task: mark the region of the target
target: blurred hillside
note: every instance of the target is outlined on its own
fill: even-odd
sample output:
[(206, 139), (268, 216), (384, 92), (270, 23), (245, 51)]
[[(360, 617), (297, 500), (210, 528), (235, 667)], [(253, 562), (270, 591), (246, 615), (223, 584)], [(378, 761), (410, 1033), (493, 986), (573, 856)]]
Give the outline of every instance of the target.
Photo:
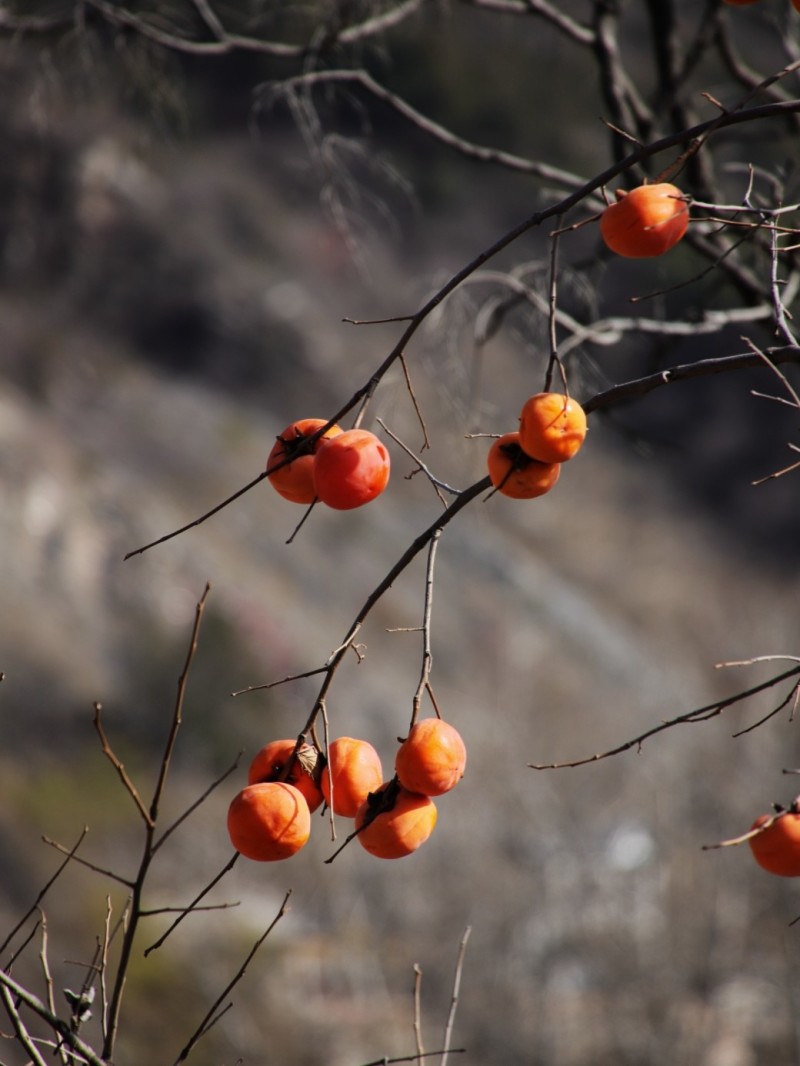
[[(469, 747), (468, 773), (456, 792), (442, 799), (435, 837), (401, 864), (375, 862), (354, 843), (334, 861), (322, 818), (307, 849), (279, 869), (240, 862), (214, 895), (239, 907), (189, 920), (133, 971), (118, 1063), (168, 1062), (293, 888), (291, 908), (233, 995), (234, 1007), (191, 1056), (201, 1066), (237, 1061), (285, 1066), (346, 1066), (412, 1051), (412, 964), (420, 964), (426, 1047), (440, 1047), (459, 938), (471, 926), (454, 1041), (482, 1066), (688, 1062), (705, 1066), (791, 1066), (799, 1060), (791, 922), (800, 907), (794, 888), (763, 875), (740, 849), (701, 852), (701, 846), (741, 832), (774, 800), (789, 801), (800, 750), (788, 711), (744, 737), (731, 737), (776, 706), (783, 693), (767, 693), (711, 722), (674, 729), (625, 754), (581, 768), (537, 772), (527, 765), (591, 757), (669, 719), (769, 677), (772, 665), (715, 670), (716, 662), (796, 652), (796, 478), (752, 488), (749, 480), (781, 466), (797, 424), (748, 390), (779, 391), (766, 373), (672, 387), (609, 421), (594, 419), (588, 444), (550, 496), (524, 506), (496, 497), (475, 503), (442, 534), (433, 609), (434, 692)], [(232, 691), (319, 667), (344, 637), (360, 604), (442, 505), (394, 442), (392, 491), (359, 513), (314, 512), (290, 545), (299, 514), (262, 484), (196, 529), (124, 562), (123, 555), (198, 517), (259, 473), (276, 434), (295, 417), (331, 414), (364, 382), (395, 341), (397, 325), (355, 326), (342, 321), (405, 313), (525, 209), (519, 181), (472, 168), (447, 208), (456, 166), (442, 158), (415, 200), (371, 169), (358, 174), (396, 223), (380, 229), (381, 210), (357, 233), (360, 262), (320, 205), (318, 179), (285, 115), (247, 136), (242, 72), (202, 123), (213, 80), (199, 84), (191, 64), (161, 73), (178, 97), (151, 92), (132, 105), (95, 54), (94, 93), (53, 66), (50, 81), (19, 43), (3, 53), (3, 152), (0, 156), (0, 481), (3, 485), (0, 647), (5, 741), (0, 757), (0, 915), (10, 928), (59, 862), (40, 834), (71, 844), (88, 824), (84, 855), (104, 867), (130, 869), (139, 824), (92, 732), (92, 702), (101, 700), (111, 741), (147, 793), (168, 723), (199, 595), (212, 586), (189, 689), (168, 814), (176, 818), (242, 750), (242, 768), (265, 740), (298, 731), (316, 694), (318, 678), (232, 698)], [(509, 429), (522, 397), (540, 386), (542, 362), (531, 363), (529, 322), (512, 318), (483, 351), (477, 404), (469, 323), (481, 290), (468, 290), (450, 303), (408, 351), (409, 368), (431, 438), (430, 463), (438, 476), (463, 488), (484, 474), (485, 440), (464, 434)], [(383, 599), (364, 628), (365, 660), (344, 662), (327, 703), (332, 732), (371, 739), (390, 770), (395, 738), (405, 731), (422, 660), (419, 633), (388, 631), (421, 624), (425, 560), (417, 560)], [(241, 767), (179, 831), (154, 868), (151, 907), (185, 905), (228, 860), (225, 808), (245, 775)], [(107, 892), (118, 917), (125, 895), (98, 875), (73, 865), (45, 905), (56, 988), (76, 985), (105, 919)], [(421, 433), (399, 373), (381, 385), (369, 413), (418, 450)], [(629, 349), (576, 371), (579, 395), (590, 395), (638, 359)], [(696, 354), (698, 339), (641, 355), (640, 372)], [(610, 306), (626, 288), (600, 264), (593, 278)], [(34, 951), (14, 972), (41, 984)], [(398, 134), (399, 156), (419, 160), (419, 146)], [(169, 111), (162, 127), (153, 119), (155, 98)], [(654, 264), (646, 288), (664, 281)], [(735, 342), (721, 335), (709, 355)]]

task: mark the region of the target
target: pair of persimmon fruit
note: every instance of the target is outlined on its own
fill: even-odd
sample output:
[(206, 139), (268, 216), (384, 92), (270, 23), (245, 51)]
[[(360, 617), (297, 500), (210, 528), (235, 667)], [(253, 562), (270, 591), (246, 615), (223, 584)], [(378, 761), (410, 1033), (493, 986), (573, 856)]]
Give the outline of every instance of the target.
[(437, 820), (437, 808), (432, 798), (452, 790), (463, 777), (466, 764), (466, 747), (456, 728), (439, 718), (428, 718), (416, 722), (396, 752), (394, 778), (385, 781), (379, 754), (368, 741), (349, 737), (336, 738), (328, 746), (327, 760), (316, 747), (289, 739), (271, 741), (256, 754), (249, 767), (248, 784), (231, 800), (226, 823), (234, 849), (255, 861), (274, 861), (292, 857), (308, 842), (311, 828), (310, 814), (325, 802), (337, 816), (354, 819), (357, 838), (366, 851), (379, 858), (396, 859), (409, 855), (430, 837)]
[[(358, 428), (343, 430), (339, 425), (317, 418), (305, 418), (290, 423), (278, 436), (268, 456), (266, 471), (271, 485), (284, 499), (307, 506), (317, 500), (335, 509), (350, 510), (370, 502), (385, 490), (390, 476), (390, 457), (387, 448), (373, 432)], [(533, 498), (550, 490), (558, 479), (561, 463), (575, 454), (585, 436), (585, 417), (576, 402), (552, 392), (531, 397), (523, 409), (520, 428), (521, 440), (509, 433), (496, 442), (488, 457), (489, 472), (496, 489), (513, 498)], [(688, 200), (673, 184), (659, 183), (616, 193), (617, 201), (608, 205), (600, 219), (601, 236), (610, 249), (624, 257), (639, 258), (661, 255), (681, 239), (688, 225)]]

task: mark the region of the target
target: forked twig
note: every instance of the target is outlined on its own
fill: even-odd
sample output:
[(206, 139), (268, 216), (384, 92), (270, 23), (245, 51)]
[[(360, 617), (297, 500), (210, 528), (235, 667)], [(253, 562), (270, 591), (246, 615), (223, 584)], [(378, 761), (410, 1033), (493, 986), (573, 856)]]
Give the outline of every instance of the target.
[(239, 852), (235, 852), (218, 874), (214, 877), (179, 915), (162, 935), (144, 951), (145, 958), (153, 951), (161, 947), (168, 937), (183, 920), (197, 909), (197, 905), (233, 867), (239, 857)]
[(215, 1024), (218, 1019), (229, 1007), (224, 1007), (222, 1012), (218, 1014), (221, 1003), (246, 973), (247, 968), (259, 949), (278, 922), (286, 914), (291, 889), (285, 895), (279, 910), (275, 917), (264, 932), (254, 944), (240, 967), (211, 1006), (175, 1060), (174, 1066), (178, 1066), (187, 1059), (193, 1048), (206, 1032)]
[(718, 716), (726, 709), (799, 674), (800, 666), (796, 666), (775, 677), (732, 696), (686, 713), (661, 723), (616, 747), (594, 755), (572, 761), (544, 764), (528, 764), (530, 768), (538, 770), (571, 768), (585, 765), (623, 753), (633, 748), (640, 748), (645, 741), (655, 735), (678, 725), (705, 721)]

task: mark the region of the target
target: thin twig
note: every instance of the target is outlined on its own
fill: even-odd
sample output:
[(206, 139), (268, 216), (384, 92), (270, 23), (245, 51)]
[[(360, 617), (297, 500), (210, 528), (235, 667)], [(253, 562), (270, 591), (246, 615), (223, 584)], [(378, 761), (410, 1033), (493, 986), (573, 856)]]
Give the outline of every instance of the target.
[(179, 730), (182, 723), (182, 713), (188, 679), (192, 663), (197, 650), (198, 638), (206, 603), (210, 590), (210, 584), (206, 583), (204, 590), (196, 606), (194, 623), (183, 669), (178, 681), (178, 688), (171, 725), (162, 757), (157, 782), (154, 789), (149, 811), (150, 826), (154, 826), (157, 820), (161, 801), (166, 784), (172, 757)]
[(162, 935), (144, 951), (145, 958), (153, 951), (161, 947), (168, 937), (183, 920), (197, 909), (197, 905), (233, 867), (239, 857), (239, 852), (235, 852), (222, 869), (180, 914)]
[(196, 1044), (214, 1023), (216, 1019), (217, 1012), (222, 1002), (244, 975), (248, 966), (263, 943), (279, 921), (286, 913), (291, 890), (288, 890), (278, 912), (263, 934), (256, 941), (239, 968), (209, 1009), (177, 1057), (174, 1066), (178, 1066), (187, 1059)]
[(96, 731), (100, 739), (103, 753), (111, 763), (118, 775), (126, 791), (130, 795), (146, 825), (152, 829), (152, 818), (143, 801), (133, 781), (128, 774), (124, 765), (112, 749), (106, 734), (101, 719), (103, 705), (99, 702), (95, 702), (93, 720)]
[(422, 664), (419, 682), (412, 701), (412, 714), (409, 729), (413, 728), (419, 716), (420, 706), (423, 693), (429, 688), (429, 682), (433, 661), (431, 646), (431, 616), (433, 600), (433, 586), (436, 551), (441, 534), (441, 529), (435, 532), (430, 541), (426, 571), (422, 629), (423, 637), (423, 649)]
[(799, 674), (800, 666), (796, 666), (779, 675), (730, 697), (691, 711), (661, 723), (616, 747), (591, 756), (568, 762), (544, 764), (528, 764), (530, 768), (538, 770), (551, 769), (573, 768), (602, 760), (641, 746), (646, 740), (659, 733), (678, 725), (706, 721), (719, 715), (726, 709)]
[(471, 926), (466, 926), (460, 942), (455, 971), (451, 1002), (445, 1027), (443, 1045), (443, 1051), (440, 1066), (446, 1066), (458, 1002), (466, 947), (471, 931)]
[(417, 1058), (424, 1057), (424, 1046), (422, 1033), (421, 1014), (421, 994), (422, 970), (418, 964), (414, 963), (413, 967), (414, 977), (413, 1002), (414, 1006), (413, 1021), (413, 1027), (417, 1052)]
[(34, 902), (29, 909), (7, 935), (0, 945), (0, 955), (4, 952), (18, 932), (29, 919), (34, 912), (40, 909), (40, 905), (49, 890), (73, 858), (88, 832), (88, 827), (84, 826), (78, 839), (71, 849), (65, 850), (66, 859), (57, 869), (39, 892)]

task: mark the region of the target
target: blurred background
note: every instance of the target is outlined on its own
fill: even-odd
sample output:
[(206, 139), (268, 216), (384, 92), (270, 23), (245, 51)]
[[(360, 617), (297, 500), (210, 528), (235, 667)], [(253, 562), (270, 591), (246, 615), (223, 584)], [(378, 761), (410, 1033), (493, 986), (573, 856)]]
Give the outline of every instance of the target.
[[(301, 729), (319, 688), (319, 677), (233, 697), (232, 692), (320, 667), (346, 634), (362, 602), (442, 506), (411, 458), (378, 428), (378, 417), (416, 453), (424, 442), (399, 366), (380, 385), (366, 419), (392, 450), (391, 488), (361, 512), (315, 511), (288, 545), (302, 512), (262, 484), (189, 532), (123, 562), (126, 554), (199, 517), (261, 472), (275, 437), (294, 418), (332, 416), (389, 353), (404, 325), (345, 322), (407, 315), (491, 241), (565, 192), (562, 184), (465, 159), (354, 87), (288, 103), (273, 85), (299, 69), (287, 60), (237, 51), (213, 57), (179, 54), (87, 11), (76, 22), (65, 5), (41, 5), (42, 26), (5, 27), (0, 42), (0, 468), (2, 495), (0, 918), (10, 931), (62, 860), (43, 836), (69, 847), (89, 827), (80, 855), (103, 869), (132, 877), (141, 847), (142, 823), (100, 748), (91, 717), (100, 700), (110, 741), (145, 797), (152, 791), (200, 594), (211, 585), (163, 815), (167, 826), (242, 752), (240, 767), (178, 830), (152, 866), (146, 908), (185, 907), (231, 857), (224, 812), (261, 744)], [(212, 897), (238, 906), (188, 918), (157, 951), (142, 957), (171, 916), (148, 918), (130, 978), (116, 1062), (171, 1062), (292, 889), (291, 906), (231, 995), (233, 1007), (193, 1051), (192, 1062), (346, 1066), (413, 1054), (413, 965), (420, 966), (424, 1046), (441, 1048), (459, 942), (469, 927), (453, 1041), (465, 1063), (570, 1066), (679, 1062), (712, 1066), (791, 1066), (799, 1061), (796, 887), (756, 868), (747, 848), (701, 849), (746, 830), (756, 815), (793, 798), (800, 753), (791, 707), (739, 738), (788, 694), (786, 685), (589, 766), (536, 771), (529, 764), (574, 761), (611, 749), (663, 722), (769, 679), (791, 662), (720, 667), (724, 662), (798, 654), (797, 473), (751, 485), (791, 462), (798, 410), (752, 394), (787, 395), (769, 369), (688, 381), (592, 416), (588, 441), (549, 496), (527, 503), (478, 499), (445, 530), (439, 545), (432, 616), (433, 687), (443, 715), (463, 733), (470, 758), (458, 790), (441, 798), (435, 835), (402, 862), (378, 862), (353, 843), (334, 860), (327, 820), (316, 816), (310, 845), (287, 864), (238, 863)], [(347, 54), (416, 108), (465, 138), (590, 177), (612, 161), (589, 57), (548, 20), (467, 5), (425, 4), (401, 25)], [(514, 429), (521, 399), (541, 388), (548, 351), (547, 313), (506, 297), (498, 278), (479, 274), (432, 315), (410, 344), (406, 360), (431, 445), (424, 460), (438, 477), (463, 489), (485, 473), (486, 434)], [(363, 736), (379, 749), (388, 775), (420, 675), (424, 552), (373, 609), (363, 630), (364, 660), (345, 659), (327, 700), (332, 734)], [(562, 239), (559, 306), (583, 322), (631, 312), (630, 296), (658, 292), (637, 314), (686, 321), (747, 302), (688, 246), (659, 261), (611, 261), (590, 225)], [(566, 363), (577, 399), (665, 367), (774, 342), (769, 318), (678, 338), (626, 333), (615, 346), (579, 346)], [(73, 862), (43, 902), (55, 989), (80, 986), (107, 917), (122, 915), (125, 888)], [(720, 143), (720, 188), (736, 203), (747, 189), (747, 163), (786, 176), (787, 197), (798, 198), (796, 130), (748, 125)], [(770, 74), (800, 42), (780, 3), (715, 15), (753, 67)], [(336, 9), (248, 3), (246, 30), (294, 40)], [(550, 222), (486, 265), (494, 272), (520, 270), (547, 299)], [(639, 5), (627, 3), (619, 26), (628, 69), (648, 87), (648, 52)], [(730, 104), (742, 94), (713, 55), (694, 75), (694, 84)], [(38, 932), (13, 967), (15, 976), (43, 995)], [(576, 0), (561, 10), (583, 24), (594, 5)], [(2, 1061), (27, 1061), (10, 1043)]]

